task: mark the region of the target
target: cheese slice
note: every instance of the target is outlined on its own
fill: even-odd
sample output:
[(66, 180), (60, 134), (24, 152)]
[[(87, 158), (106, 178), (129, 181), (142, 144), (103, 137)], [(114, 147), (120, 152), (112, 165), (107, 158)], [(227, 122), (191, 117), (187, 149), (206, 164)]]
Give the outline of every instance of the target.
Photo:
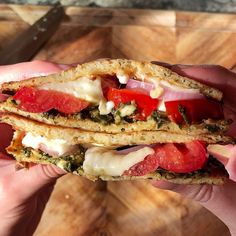
[(32, 133), (27, 133), (22, 140), (22, 142), (23, 146), (32, 148), (38, 150), (38, 149), (43, 151), (48, 154), (55, 156), (61, 156), (71, 154), (78, 150), (78, 146), (76, 145), (70, 145), (66, 140), (62, 139), (48, 139), (44, 137), (40, 136), (33, 135)]
[(138, 150), (131, 152), (127, 154), (122, 154), (115, 150), (111, 150), (101, 147), (92, 147), (87, 150), (85, 154), (85, 160), (83, 164), (83, 169), (85, 173), (90, 175), (97, 176), (103, 175), (110, 176), (120, 176), (125, 172), (123, 171), (127, 170), (134, 165), (144, 160), (145, 157), (149, 155), (154, 153), (153, 149), (149, 147), (144, 147)]
[(96, 78), (95, 80), (90, 79), (86, 77), (81, 77), (79, 80), (57, 83), (56, 82), (52, 83), (44, 84), (39, 87), (40, 89), (49, 90), (53, 90), (58, 91), (72, 95), (78, 98), (83, 99), (87, 101), (95, 104), (98, 105), (99, 103), (103, 98), (103, 94), (101, 86), (101, 80), (100, 78)]

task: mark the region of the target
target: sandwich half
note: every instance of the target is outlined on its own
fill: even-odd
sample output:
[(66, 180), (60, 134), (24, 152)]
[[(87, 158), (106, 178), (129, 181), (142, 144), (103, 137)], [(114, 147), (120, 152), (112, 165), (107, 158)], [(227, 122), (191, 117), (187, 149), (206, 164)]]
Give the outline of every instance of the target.
[(221, 101), (223, 96), (222, 92), (185, 77), (183, 77), (163, 67), (149, 63), (122, 59), (114, 60), (99, 60), (79, 65), (75, 68), (64, 71), (58, 74), (34, 78), (18, 82), (3, 83), (0, 87), (1, 92), (11, 95), (5, 103), (0, 104), (0, 111), (4, 111), (13, 113), (48, 124), (77, 128), (90, 131), (111, 133), (130, 132), (148, 130), (162, 130), (191, 135), (209, 133), (218, 133), (226, 130), (229, 122), (224, 119)]
[(231, 121), (224, 119), (222, 104), (223, 93), (218, 90), (185, 77), (180, 76), (165, 68), (145, 62), (139, 62), (131, 60), (117, 59), (115, 60), (100, 60), (87, 63), (57, 74), (25, 80), (20, 82), (11, 82), (0, 85), (1, 92), (9, 96), (7, 100), (0, 104), (1, 120), (13, 126), (16, 131), (12, 142), (7, 151), (15, 157), (18, 162), (50, 163), (59, 166), (69, 172), (85, 176), (90, 179), (114, 180), (144, 178), (165, 179), (175, 182), (193, 184), (198, 183), (221, 184), (229, 177), (223, 165), (208, 153), (207, 148), (208, 144), (220, 143), (225, 144), (234, 142), (233, 138), (223, 135)]

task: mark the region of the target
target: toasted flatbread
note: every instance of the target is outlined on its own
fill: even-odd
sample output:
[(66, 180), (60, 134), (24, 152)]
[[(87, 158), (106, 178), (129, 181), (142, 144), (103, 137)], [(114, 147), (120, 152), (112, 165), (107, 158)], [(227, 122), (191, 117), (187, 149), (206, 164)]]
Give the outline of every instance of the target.
[(15, 104), (11, 102), (11, 99), (9, 99), (4, 103), (0, 103), (0, 111), (5, 112), (17, 114), (28, 118), (34, 120), (47, 124), (52, 125), (59, 125), (65, 127), (78, 128), (84, 130), (96, 132), (117, 133), (145, 131), (149, 130), (156, 131), (158, 130), (163, 131), (170, 131), (174, 133), (184, 134), (189, 135), (198, 135), (210, 133), (222, 133), (226, 131), (231, 121), (225, 120), (212, 120), (208, 119), (203, 122), (198, 124), (184, 125), (180, 126), (175, 123), (168, 120), (164, 122), (163, 121), (160, 127), (155, 120), (151, 118), (146, 121), (139, 121), (132, 123), (125, 123), (117, 124), (113, 123), (109, 124), (104, 124), (100, 122), (95, 122), (88, 118), (83, 119), (77, 118), (73, 116), (63, 116), (58, 114), (54, 115), (50, 115), (42, 113), (30, 113), (22, 110), (18, 108)]
[(158, 80), (163, 80), (182, 88), (199, 89), (200, 93), (201, 93), (208, 97), (221, 101), (223, 95), (222, 92), (217, 89), (208, 86), (200, 83), (191, 79), (179, 75), (166, 68), (151, 63), (145, 62), (140, 62), (131, 60), (123, 59), (104, 59), (102, 60), (98, 60), (79, 65), (75, 68), (70, 69), (66, 71), (62, 71), (61, 73), (38, 77), (33, 78), (22, 81), (3, 83), (0, 87), (0, 91), (7, 92), (13, 92), (24, 86), (38, 86), (47, 83), (73, 81), (85, 76), (88, 77), (93, 78), (96, 76), (108, 75), (123, 74), (134, 75), (136, 79), (141, 80), (147, 81), (151, 82), (150, 78)]
[(65, 170), (74, 174), (83, 176), (91, 180), (95, 180), (99, 178), (103, 180), (110, 181), (131, 180), (140, 179), (144, 179), (167, 180), (175, 183), (182, 184), (212, 184), (219, 185), (225, 183), (229, 177), (227, 172), (224, 167), (217, 159), (210, 156), (207, 165), (203, 169), (188, 173), (175, 173), (161, 169), (157, 169), (156, 171), (146, 175), (142, 176), (122, 176), (118, 177), (108, 176), (96, 176), (86, 175), (83, 170), (82, 166), (83, 162), (83, 158), (80, 154), (75, 165), (75, 160), (71, 161), (68, 157), (54, 157), (44, 153), (42, 151), (36, 150), (29, 148), (24, 148), (19, 140), (15, 139), (8, 148), (8, 152), (14, 156), (18, 162), (23, 164), (28, 163), (49, 164), (53, 164)]
[(209, 144), (220, 143), (233, 143), (234, 141), (231, 137), (225, 136), (221, 134), (203, 134), (193, 135), (179, 134), (166, 131), (151, 131), (129, 132), (123, 132), (112, 134), (101, 132), (93, 132), (72, 128), (67, 128), (59, 126), (53, 126), (31, 120), (25, 118), (17, 115), (9, 114), (2, 114), (1, 119), (2, 121), (11, 125), (17, 130), (28, 132), (46, 137), (50, 139), (55, 139), (59, 137), (67, 141), (71, 144), (79, 144), (77, 143), (86, 144), (90, 144), (94, 143), (99, 144), (106, 146), (114, 146), (135, 145), (142, 144), (165, 143), (180, 143), (189, 142), (195, 140), (200, 140), (204, 141)]

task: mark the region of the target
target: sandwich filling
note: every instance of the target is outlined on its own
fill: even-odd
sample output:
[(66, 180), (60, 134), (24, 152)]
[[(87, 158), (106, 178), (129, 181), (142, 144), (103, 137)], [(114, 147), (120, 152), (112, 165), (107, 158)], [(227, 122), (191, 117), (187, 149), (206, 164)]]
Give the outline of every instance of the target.
[[(41, 152), (44, 157), (47, 156), (55, 161), (66, 160), (68, 160), (73, 157), (72, 164), (74, 169), (68, 170), (71, 171), (82, 170), (87, 175), (96, 177), (103, 176), (111, 176), (115, 177), (122, 176), (143, 176), (155, 172), (158, 168), (176, 173), (187, 173), (202, 169), (208, 163), (208, 155), (205, 142), (195, 141), (180, 144), (172, 143), (145, 145), (138, 145), (133, 147), (119, 148), (114, 149), (92, 145), (69, 145), (64, 139), (50, 139), (40, 136), (36, 136), (31, 133), (24, 134), (23, 132), (16, 131), (14, 137), (14, 142), (18, 142), (20, 146), (23, 146), (24, 155), (29, 157), (32, 149)], [(58, 165), (64, 168), (63, 161)], [(8, 151), (12, 152), (12, 147), (8, 147)]]
[(47, 83), (36, 87), (22, 87), (13, 95), (12, 102), (21, 110), (32, 113), (39, 113), (51, 115), (59, 115), (81, 119), (90, 119), (96, 122), (101, 122), (104, 124), (110, 124), (131, 123), (139, 121), (147, 121), (151, 119), (156, 121), (160, 128), (164, 122), (174, 122), (179, 125), (190, 125), (196, 123), (200, 123), (205, 119), (219, 120), (224, 118), (223, 111), (221, 103), (211, 100), (200, 93), (198, 89), (190, 89), (177, 87), (167, 82), (152, 77), (142, 81), (139, 80), (133, 76), (125, 75), (120, 76), (118, 75), (110, 76), (87, 77), (82, 77), (75, 81)]

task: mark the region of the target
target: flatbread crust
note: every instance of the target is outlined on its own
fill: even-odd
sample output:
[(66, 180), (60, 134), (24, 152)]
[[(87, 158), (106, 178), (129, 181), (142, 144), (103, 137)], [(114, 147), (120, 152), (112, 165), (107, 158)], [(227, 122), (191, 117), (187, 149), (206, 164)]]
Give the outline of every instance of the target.
[(150, 119), (146, 121), (138, 121), (133, 123), (119, 124), (114, 124), (114, 123), (106, 125), (98, 122), (95, 122), (89, 119), (82, 119), (74, 118), (71, 116), (60, 116), (62, 115), (50, 116), (51, 115), (46, 116), (42, 113), (31, 113), (18, 109), (17, 105), (13, 104), (9, 98), (6, 102), (0, 104), (0, 111), (12, 113), (20, 115), (28, 118), (34, 120), (47, 124), (52, 125), (59, 125), (65, 127), (78, 128), (84, 130), (96, 132), (117, 133), (144, 131), (150, 130), (155, 131), (155, 130), (170, 131), (174, 133), (184, 134), (189, 135), (197, 135), (210, 133), (208, 128), (210, 124), (211, 125), (217, 127), (218, 131), (214, 131), (214, 133), (222, 133), (226, 131), (231, 121), (223, 120), (206, 120), (203, 122), (198, 124), (186, 125), (180, 126), (173, 122), (164, 122), (159, 128), (155, 119)]
[(12, 114), (2, 114), (0, 119), (4, 122), (9, 124), (13, 126), (15, 130), (30, 132), (36, 135), (40, 135), (46, 137), (50, 139), (56, 139), (59, 137), (67, 141), (71, 144), (99, 144), (105, 146), (116, 146), (135, 145), (142, 144), (165, 143), (182, 143), (191, 141), (196, 140), (200, 140), (204, 141), (209, 144), (220, 143), (234, 143), (234, 141), (231, 137), (225, 136), (221, 134), (203, 134), (193, 135), (179, 134), (171, 132), (165, 131), (151, 131), (129, 132), (111, 134), (102, 132), (92, 132), (73, 128), (69, 128), (58, 126), (53, 126), (42, 123), (36, 121), (30, 120), (20, 116)]
[(163, 80), (168, 82), (171, 84), (184, 88), (199, 89), (200, 93), (201, 93), (208, 97), (221, 101), (223, 96), (222, 92), (217, 89), (210, 87), (199, 82), (193, 80), (186, 77), (181, 76), (170, 70), (161, 66), (146, 62), (141, 62), (132, 60), (122, 59), (101, 59), (103, 60), (98, 60), (79, 65), (77, 67), (61, 72), (61, 73), (38, 77), (22, 81), (3, 83), (0, 87), (0, 91), (6, 92), (9, 91), (15, 91), (22, 87), (27, 86), (38, 86), (47, 83), (59, 82), (72, 81), (76, 80), (84, 76), (92, 78), (96, 76), (108, 75), (123, 74), (134, 75), (137, 79), (151, 82), (150, 79), (151, 78), (155, 80)]
[[(108, 176), (96, 176), (86, 175), (81, 167), (71, 172), (73, 174), (83, 176), (93, 181), (99, 178), (106, 181), (114, 181), (129, 180), (144, 179), (165, 180), (176, 183), (181, 184), (213, 184), (218, 185), (223, 184), (228, 180), (229, 176), (223, 165), (216, 159), (212, 157), (210, 157), (208, 162), (204, 169), (184, 174), (179, 174), (164, 170), (160, 169), (154, 172), (144, 176), (122, 176), (118, 177)], [(24, 166), (26, 162), (27, 163), (48, 164), (53, 164), (68, 171), (65, 167), (69, 165), (70, 163), (62, 158), (54, 157), (45, 158), (40, 151), (31, 149), (30, 155), (25, 156), (24, 148), (18, 140), (13, 140), (11, 144), (7, 149), (9, 153), (13, 155), (16, 159), (18, 163), (22, 163)], [(56, 162), (54, 161), (60, 159), (60, 160)]]

